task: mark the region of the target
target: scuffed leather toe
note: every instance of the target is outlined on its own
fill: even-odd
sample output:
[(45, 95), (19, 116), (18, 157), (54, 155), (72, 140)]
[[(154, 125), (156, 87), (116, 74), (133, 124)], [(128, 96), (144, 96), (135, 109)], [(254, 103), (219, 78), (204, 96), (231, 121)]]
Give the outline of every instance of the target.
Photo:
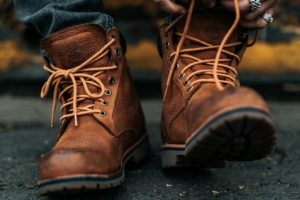
[[(111, 162), (110, 154), (106, 153), (102, 153), (98, 151), (93, 151), (90, 149), (58, 149), (52, 151), (43, 157), (39, 165), (39, 181), (61, 177), (69, 176), (86, 175), (105, 175), (112, 174), (116, 172), (120, 169), (120, 164), (116, 162)], [(113, 154), (116, 160), (121, 160), (120, 155)]]
[(260, 109), (266, 112), (270, 112), (265, 102), (262, 98), (258, 93), (251, 89), (246, 87), (236, 88), (226, 88), (224, 91), (215, 94), (201, 101), (198, 100), (202, 97), (197, 96), (202, 94), (197, 92), (192, 98), (187, 108), (185, 115), (189, 124), (189, 129), (188, 133), (192, 133), (199, 127), (203, 124), (205, 120), (217, 113), (220, 112), (237, 108), (249, 107), (253, 108)]

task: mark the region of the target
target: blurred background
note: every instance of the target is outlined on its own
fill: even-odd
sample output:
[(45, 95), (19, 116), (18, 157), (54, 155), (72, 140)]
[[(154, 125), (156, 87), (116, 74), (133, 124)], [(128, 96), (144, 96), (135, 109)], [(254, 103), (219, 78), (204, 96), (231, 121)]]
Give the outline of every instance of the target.
[[(243, 61), (239, 68), (240, 70), (240, 78), (243, 85), (248, 85), (255, 88), (267, 98), (278, 99), (292, 98), (299, 99), (300, 95), (300, 25), (300, 0), (282, 0), (274, 16), (274, 22), (260, 32), (259, 40), (254, 47), (248, 48), (244, 56)], [(139, 83), (143, 83), (143, 87), (149, 87), (148, 92), (153, 90), (155, 94), (160, 95), (160, 75), (161, 61), (157, 51), (156, 42), (158, 30), (167, 15), (158, 9), (151, 0), (118, 0), (114, 1), (104, 0), (107, 12), (115, 19), (115, 24), (124, 35), (128, 43), (127, 58), (134, 77), (135, 81)], [(12, 0), (0, 0), (0, 94), (12, 93), (10, 88), (17, 84), (25, 88), (12, 92), (17, 94), (30, 93), (39, 95), (39, 91), (34, 87), (38, 88), (46, 79), (48, 75), (42, 68), (43, 62), (39, 52), (39, 42), (41, 38), (35, 31), (27, 28), (19, 22), (16, 16)]]

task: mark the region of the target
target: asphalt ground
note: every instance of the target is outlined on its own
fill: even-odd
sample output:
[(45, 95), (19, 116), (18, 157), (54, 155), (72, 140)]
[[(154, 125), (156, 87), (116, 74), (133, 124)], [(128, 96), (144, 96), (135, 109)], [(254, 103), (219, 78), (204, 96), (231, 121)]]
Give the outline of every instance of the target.
[[(50, 128), (51, 98), (42, 100), (32, 95), (23, 95), (22, 90), (26, 89), (21, 87), (18, 92), (8, 93), (3, 92), (0, 96), (0, 200), (16, 200), (39, 199), (48, 200), (123, 199), (223, 199), (300, 199), (300, 114), (300, 102), (294, 98), (290, 101), (275, 101), (271, 97), (268, 103), (277, 125), (278, 135), (278, 143), (276, 149), (265, 159), (252, 162), (230, 162), (224, 169), (190, 169), (162, 170), (160, 159), (160, 115), (162, 107), (162, 101), (158, 94), (152, 98), (142, 98), (142, 104), (146, 117), (152, 150), (152, 155), (143, 163), (137, 166), (126, 167), (126, 182), (119, 187), (94, 193), (83, 194), (70, 196), (40, 197), (37, 190), (37, 166), (42, 155), (50, 151), (55, 142), (59, 126), (59, 110), (56, 114), (56, 124), (54, 128)], [(31, 92), (35, 94), (36, 90)]]

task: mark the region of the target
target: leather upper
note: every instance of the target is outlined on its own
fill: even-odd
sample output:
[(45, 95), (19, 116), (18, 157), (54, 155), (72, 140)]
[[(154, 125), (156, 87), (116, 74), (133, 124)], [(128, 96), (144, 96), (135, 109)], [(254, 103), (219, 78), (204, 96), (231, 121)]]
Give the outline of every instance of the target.
[[(84, 100), (78, 101), (77, 107), (82, 108), (92, 104), (94, 110), (101, 110), (105, 112), (105, 116), (95, 113), (77, 116), (78, 120), (78, 126), (75, 126), (74, 117), (70, 117), (63, 119), (57, 143), (51, 152), (44, 156), (41, 161), (39, 167), (39, 179), (44, 180), (62, 176), (89, 174), (101, 174), (105, 175), (112, 174), (120, 170), (124, 152), (146, 133), (144, 117), (136, 91), (134, 89), (128, 66), (120, 45), (119, 33), (117, 29), (111, 29), (106, 32), (101, 25), (95, 24), (84, 24), (62, 30), (47, 37), (42, 40), (42, 46), (53, 60), (56, 67), (66, 71), (75, 67), (81, 64), (98, 52), (104, 46), (113, 39), (116, 41), (109, 46), (109, 52), (102, 58), (86, 66), (84, 69), (97, 68), (101, 71), (101, 68), (107, 66), (117, 66), (117, 69), (107, 70), (95, 77), (102, 82), (105, 88), (109, 90), (110, 94), (104, 94), (101, 98), (109, 104), (104, 105), (100, 100), (91, 98), (84, 98)], [(71, 86), (61, 99), (64, 103), (65, 99), (72, 97), (74, 91)], [(92, 84), (87, 83), (87, 86), (90, 92), (97, 94), (101, 91)], [(77, 84), (78, 96), (83, 95), (87, 95), (82, 84)], [(71, 85), (63, 82), (60, 86), (60, 92)], [(67, 114), (73, 107), (70, 105), (63, 109), (63, 114)], [(92, 74), (88, 70), (86, 74)]]
[[(234, 79), (234, 85), (224, 84), (225, 90), (221, 91), (217, 88), (215, 83), (204, 81), (213, 79), (213, 75), (206, 72), (193, 74), (196, 71), (206, 71), (210, 70), (214, 67), (205, 63), (196, 64), (191, 67), (185, 68), (194, 62), (191, 56), (201, 60), (211, 60), (215, 59), (218, 49), (208, 48), (217, 45), (219, 46), (234, 20), (234, 14), (216, 11), (200, 11), (193, 12), (186, 38), (183, 43), (180, 55), (174, 71), (170, 72), (171, 66), (173, 62), (172, 56), (177, 49), (186, 21), (185, 17), (181, 18), (170, 30), (168, 24), (164, 24), (160, 30), (160, 34), (162, 45), (162, 52), (163, 56), (162, 67), (162, 88), (163, 94), (165, 93), (168, 74), (172, 72), (172, 78), (164, 101), (161, 127), (163, 144), (185, 144), (190, 135), (210, 117), (219, 111), (229, 109), (246, 106), (255, 107), (268, 111), (268, 108), (260, 96), (255, 92), (247, 88), (239, 88), (240, 84), (238, 78), (233, 71), (219, 65), (217, 69)], [(248, 37), (241, 39), (242, 35), (242, 28), (238, 25), (229, 38), (226, 44), (239, 44), (224, 48), (224, 50), (234, 53), (239, 59), (227, 53), (222, 52), (220, 58), (228, 61), (221, 61), (222, 65), (230, 65), (233, 69), (238, 70), (238, 65), (247, 47)], [(197, 83), (190, 89), (189, 83), (201, 80), (204, 82)], [(208, 47), (207, 50), (195, 51), (190, 49), (204, 48)], [(229, 78), (219, 77), (221, 79), (227, 81), (232, 81)], [(183, 75), (182, 71), (184, 71), (184, 78), (178, 76)], [(190, 76), (190, 80), (185, 80)], [(196, 39), (188, 39), (192, 37)], [(193, 41), (197, 39), (197, 42)]]

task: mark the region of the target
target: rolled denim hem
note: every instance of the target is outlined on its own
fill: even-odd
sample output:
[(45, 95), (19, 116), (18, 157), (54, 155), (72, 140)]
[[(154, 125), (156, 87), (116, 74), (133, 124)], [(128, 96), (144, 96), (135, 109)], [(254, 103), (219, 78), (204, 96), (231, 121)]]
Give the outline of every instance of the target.
[(102, 0), (42, 0), (38, 1), (34, 0), (29, 0), (25, 1), (21, 0), (14, 0), (15, 7), (18, 18), (26, 25), (35, 29), (44, 37), (61, 30), (70, 27), (77, 25), (88, 23), (97, 23), (102, 25), (106, 31), (114, 26), (114, 22), (112, 17), (104, 13), (104, 6)]

